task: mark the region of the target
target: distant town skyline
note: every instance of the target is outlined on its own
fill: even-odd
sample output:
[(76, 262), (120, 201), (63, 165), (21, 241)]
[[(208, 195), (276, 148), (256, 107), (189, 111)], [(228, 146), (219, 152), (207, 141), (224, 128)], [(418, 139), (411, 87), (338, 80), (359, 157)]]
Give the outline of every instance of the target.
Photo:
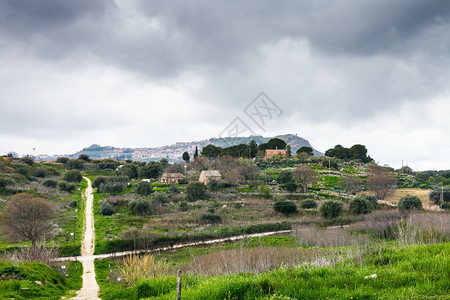
[[(109, 145), (117, 147), (153, 147), (206, 139), (230, 133), (230, 129), (265, 136), (293, 133), (308, 140), (317, 150), (324, 151), (338, 144), (348, 147), (362, 143), (377, 162), (399, 168), (403, 162), (414, 170), (450, 169), (450, 129), (446, 118), (450, 110), (450, 2), (418, 0), (381, 1), (357, 0), (326, 2), (309, 0), (276, 2), (260, 1), (230, 2), (194, 1), (82, 0), (72, 1), (44, 0), (0, 0), (0, 155), (13, 151), (21, 154), (70, 154), (92, 144)], [(272, 103), (271, 110), (250, 111), (249, 107), (262, 91)], [(257, 121), (273, 112), (261, 127)]]

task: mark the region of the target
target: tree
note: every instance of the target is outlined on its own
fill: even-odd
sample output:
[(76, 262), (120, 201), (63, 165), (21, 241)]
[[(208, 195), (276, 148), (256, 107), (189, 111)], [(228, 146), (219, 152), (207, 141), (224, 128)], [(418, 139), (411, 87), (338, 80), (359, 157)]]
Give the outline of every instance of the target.
[(63, 176), (63, 180), (67, 181), (68, 182), (73, 182), (78, 183), (82, 181), (82, 175), (79, 170), (68, 170)]
[(105, 183), (107, 181), (107, 177), (105, 176), (99, 176), (97, 177), (93, 180), (92, 185), (93, 188), (97, 188), (97, 191), (99, 191), (99, 189), (102, 183)]
[(266, 143), (260, 144), (258, 147), (258, 151), (264, 151), (267, 149), (285, 149), (287, 145), (284, 141), (278, 138), (273, 138)]
[(159, 177), (162, 171), (162, 166), (160, 163), (156, 162), (149, 162), (144, 166), (142, 166), (138, 168), (138, 177), (142, 179), (157, 178)]
[(398, 209), (402, 210), (421, 209), (423, 208), (421, 200), (417, 197), (408, 195), (401, 198), (398, 203)]
[(216, 146), (212, 144), (206, 145), (208, 146), (203, 147), (202, 152), (201, 151), (202, 156), (205, 156), (209, 158), (216, 158), (220, 156), (221, 154), (222, 148)]
[(150, 201), (142, 199), (135, 199), (130, 202), (129, 207), (130, 210), (133, 214), (142, 216), (143, 215), (147, 215), (151, 214), (152, 210), (151, 204)]
[(66, 163), (66, 167), (70, 170), (74, 169), (83, 170), (84, 166), (84, 161), (80, 159), (69, 159)]
[(119, 169), (119, 174), (122, 175), (126, 176), (130, 179), (134, 179), (138, 177), (138, 168), (136, 164), (125, 164), (127, 165), (122, 165)]
[(182, 158), (187, 164), (190, 160), (190, 157), (187, 151), (185, 151), (182, 156)]
[(208, 181), (207, 186), (210, 190), (210, 191), (214, 192), (218, 191), (220, 187), (220, 183), (216, 180), (212, 179)]
[(334, 200), (326, 200), (320, 205), (319, 210), (322, 216), (330, 219), (335, 218), (341, 214), (342, 210), (342, 203)]
[(194, 154), (193, 158), (194, 156), (194, 160), (196, 160), (198, 157), (198, 147), (196, 146)]
[(317, 180), (317, 173), (308, 165), (301, 165), (293, 169), (292, 174), (293, 174), (293, 178), (298, 182), (299, 182), (303, 189), (303, 192), (307, 193), (308, 189), (308, 185), (311, 184)]
[(11, 197), (7, 203), (1, 219), (1, 224), (4, 232), (11, 240), (27, 240), (31, 241), (33, 250), (36, 248), (36, 242), (43, 236), (51, 232), (52, 227), (50, 222), (53, 216), (53, 209), (47, 200), (24, 193), (19, 193)]
[(256, 140), (251, 140), (248, 146), (249, 159), (250, 158), (255, 158), (256, 156), (257, 151), (258, 151), (257, 147), (258, 147), (255, 141)]
[(203, 183), (199, 182), (193, 182), (189, 184), (188, 184), (186, 188), (186, 192), (188, 196), (188, 198), (194, 201), (197, 200), (201, 200), (206, 198), (206, 187)]
[(393, 192), (396, 181), (396, 177), (395, 173), (391, 172), (380, 166), (373, 164), (369, 165), (369, 174), (367, 180), (367, 186), (375, 192), (375, 196), (379, 199), (383, 199)]
[(78, 158), (79, 159), (84, 161), (89, 162), (90, 160), (89, 156), (85, 154), (80, 154)]
[(292, 152), (291, 147), (292, 146), (288, 145), (286, 147), (286, 154), (287, 158), (291, 158), (292, 156)]
[(371, 203), (367, 200), (363, 198), (357, 197), (355, 197), (355, 198), (349, 201), (349, 211), (354, 214), (365, 214), (369, 213), (372, 209), (373, 207)]
[(115, 211), (113, 207), (109, 202), (106, 201), (101, 204), (99, 213), (103, 215), (111, 215), (115, 213)]
[(303, 146), (299, 148), (296, 152), (296, 154), (306, 153), (309, 156), (313, 156), (313, 149), (311, 147), (305, 146)]
[(61, 157), (57, 158), (55, 162), (58, 163), (66, 164), (69, 160), (69, 158), (67, 157)]
[(277, 181), (280, 183), (284, 184), (289, 182), (292, 181), (293, 177), (292, 171), (288, 170), (281, 170), (277, 177)]
[(224, 174), (224, 181), (232, 185), (235, 187), (240, 183), (242, 183), (245, 179), (237, 169), (233, 169), (228, 171)]
[(136, 190), (136, 193), (142, 196), (148, 196), (153, 192), (151, 183), (146, 181), (139, 181), (141, 182), (137, 183), (135, 190)]

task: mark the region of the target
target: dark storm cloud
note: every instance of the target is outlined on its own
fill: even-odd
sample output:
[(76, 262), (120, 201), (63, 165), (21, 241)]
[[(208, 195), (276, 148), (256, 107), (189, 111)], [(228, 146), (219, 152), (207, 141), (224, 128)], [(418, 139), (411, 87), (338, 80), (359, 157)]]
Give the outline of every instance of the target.
[[(1, 2), (1, 33), (23, 45), (27, 45), (39, 55), (52, 59), (72, 54), (79, 49), (82, 61), (84, 55), (95, 55), (109, 63), (138, 71), (152, 78), (174, 76), (190, 68), (207, 68), (216, 71), (242, 68), (243, 61), (254, 54), (258, 46), (274, 42), (281, 38), (306, 39), (316, 49), (328, 55), (352, 56), (382, 54), (402, 55), (428, 46), (414, 40), (428, 28), (448, 25), (449, 20), (450, 2), (445, 0), (429, 1), (306, 1), (237, 1), (228, 3), (209, 1), (140, 1), (135, 9), (135, 15), (122, 14), (130, 3), (124, 2), (122, 7), (111, 1), (74, 1), (40, 0), (34, 1), (10, 0)], [(124, 26), (124, 18), (143, 18), (137, 28)], [(152, 32), (143, 27), (156, 20), (161, 28)]]

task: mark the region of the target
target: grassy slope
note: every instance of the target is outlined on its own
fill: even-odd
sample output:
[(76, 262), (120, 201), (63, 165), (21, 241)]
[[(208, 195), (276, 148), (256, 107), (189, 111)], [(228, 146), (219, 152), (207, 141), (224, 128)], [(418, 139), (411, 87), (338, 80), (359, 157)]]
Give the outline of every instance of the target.
[(80, 262), (73, 262), (65, 265), (68, 277), (66, 278), (56, 271), (48, 266), (38, 262), (22, 262), (13, 264), (5, 261), (0, 261), (0, 299), (7, 299), (11, 298), (18, 299), (25, 299), (29, 298), (38, 299), (60, 299), (63, 295), (73, 296), (73, 291), (81, 288), (81, 279), (82, 267)]
[[(228, 276), (206, 277), (188, 275), (183, 277), (183, 299), (269, 299), (274, 294), (287, 296), (296, 299), (404, 299), (409, 298), (420, 299), (431, 296), (435, 299), (447, 299), (450, 292), (450, 243), (435, 245), (383, 248), (368, 255), (361, 263), (347, 260), (332, 267), (302, 267), (287, 269), (282, 269), (257, 275), (251, 274), (241, 274)], [(124, 287), (117, 283), (108, 283), (104, 280), (108, 273), (108, 262), (97, 261), (96, 267), (101, 284), (103, 299), (115, 299), (119, 298), (136, 299), (140, 297), (149, 297), (149, 299), (174, 299), (176, 291), (175, 277), (169, 277), (165, 279), (150, 279), (140, 282), (134, 287)], [(377, 279), (363, 279), (370, 274), (377, 274)], [(290, 299), (292, 298), (274, 298), (272, 299)]]

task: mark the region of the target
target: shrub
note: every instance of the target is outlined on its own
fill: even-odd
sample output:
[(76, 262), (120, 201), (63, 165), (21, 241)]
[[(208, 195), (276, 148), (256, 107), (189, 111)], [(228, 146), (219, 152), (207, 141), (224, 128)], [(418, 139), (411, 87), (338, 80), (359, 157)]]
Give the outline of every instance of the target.
[(373, 207), (373, 205), (367, 200), (363, 198), (357, 197), (355, 197), (355, 198), (349, 201), (349, 211), (354, 214), (366, 214), (370, 212)]
[(278, 200), (274, 203), (273, 207), (275, 211), (286, 215), (289, 214), (297, 212), (297, 205), (294, 203), (296, 202), (285, 200)]
[(103, 202), (100, 207), (100, 214), (105, 215), (111, 215), (115, 213), (115, 211), (112, 205), (107, 202)]
[(85, 154), (80, 154), (78, 158), (79, 159), (84, 161), (89, 162), (90, 160), (89, 156)]
[(200, 221), (204, 223), (221, 223), (222, 221), (222, 217), (220, 215), (214, 214), (202, 214), (200, 217)]
[(152, 197), (155, 203), (156, 203), (162, 206), (167, 203), (168, 203), (168, 198), (166, 194), (160, 192), (156, 192)]
[(101, 184), (106, 182), (107, 178), (106, 176), (99, 176), (95, 178), (92, 183), (92, 187), (95, 188), (99, 189), (101, 185)]
[(129, 208), (132, 213), (136, 215), (147, 215), (151, 214), (151, 205), (150, 201), (142, 199), (138, 199), (136, 200), (132, 200), (129, 205)]
[(115, 195), (115, 194), (123, 192), (124, 188), (125, 190), (126, 185), (125, 183), (117, 182), (105, 182), (100, 185), (100, 192), (105, 193), (109, 193)]
[(363, 199), (369, 201), (369, 202), (372, 206), (372, 209), (376, 209), (378, 204), (376, 196), (363, 194), (356, 197), (354, 198), (357, 199)]
[(170, 185), (170, 186), (167, 191), (167, 193), (174, 195), (175, 194), (179, 194), (180, 192), (176, 186), (177, 185)]
[(69, 182), (74, 182), (78, 183), (82, 181), (82, 176), (79, 170), (68, 170), (63, 176), (63, 180)]
[(71, 183), (66, 181), (60, 181), (58, 184), (58, 186), (61, 191), (65, 191), (70, 193), (71, 192), (75, 190), (77, 186), (76, 185), (75, 183)]
[(4, 189), (9, 185), (13, 185), (14, 183), (13, 181), (8, 178), (0, 178), (0, 189)]
[(35, 171), (35, 176), (40, 178), (44, 178), (46, 177), (46, 173), (45, 169), (41, 168), (37, 168)]
[(315, 208), (318, 206), (316, 201), (313, 199), (305, 199), (300, 202), (300, 207), (304, 209), (308, 209)]
[(19, 160), (22, 162), (23, 162), (28, 165), (31, 166), (34, 164), (34, 160), (30, 157), (24, 157)]
[(151, 183), (146, 181), (141, 181), (139, 182), (138, 182), (135, 189), (136, 193), (142, 196), (148, 196), (153, 192)]
[(59, 183), (55, 180), (51, 179), (49, 179), (45, 180), (42, 184), (43, 184), (43, 186), (55, 188), (58, 184)]
[(417, 197), (408, 195), (401, 198), (398, 203), (398, 209), (402, 210), (421, 209), (423, 208), (421, 200)]
[(67, 157), (60, 157), (54, 162), (59, 163), (66, 164), (69, 160), (69, 158)]
[(287, 183), (286, 183), (284, 188), (289, 192), (292, 193), (296, 192), (298, 187), (296, 183), (294, 182), (289, 182)]
[(28, 175), (29, 171), (27, 167), (23, 166), (20, 166), (16, 168), (16, 172), (21, 175), (26, 176)]
[(342, 211), (342, 203), (334, 200), (326, 200), (320, 205), (319, 210), (322, 216), (326, 218), (334, 218), (340, 215)]
[(168, 293), (172, 290), (176, 288), (176, 277), (163, 277), (161, 278), (152, 278), (143, 280), (139, 280), (136, 284), (136, 289), (137, 295), (139, 299), (143, 298), (160, 296), (161, 295)]
[(277, 178), (277, 181), (280, 183), (287, 183), (291, 181), (292, 181), (293, 178), (292, 171), (288, 170), (283, 170), (278, 174)]
[(186, 188), (186, 192), (188, 196), (188, 198), (194, 201), (197, 200), (201, 200), (206, 198), (206, 187), (203, 183), (199, 182), (194, 182), (189, 184), (188, 184)]
[(260, 196), (266, 199), (270, 199), (272, 197), (270, 188), (266, 186), (264, 186), (260, 188)]
[(189, 208), (188, 203), (186, 201), (182, 201), (180, 204), (180, 207), (181, 211), (187, 211)]
[(81, 170), (83, 170), (84, 166), (84, 161), (79, 159), (69, 159), (66, 163), (67, 168), (70, 170), (76, 169)]
[(76, 208), (78, 205), (76, 200), (73, 201), (72, 200), (69, 204), (69, 207), (74, 208)]

